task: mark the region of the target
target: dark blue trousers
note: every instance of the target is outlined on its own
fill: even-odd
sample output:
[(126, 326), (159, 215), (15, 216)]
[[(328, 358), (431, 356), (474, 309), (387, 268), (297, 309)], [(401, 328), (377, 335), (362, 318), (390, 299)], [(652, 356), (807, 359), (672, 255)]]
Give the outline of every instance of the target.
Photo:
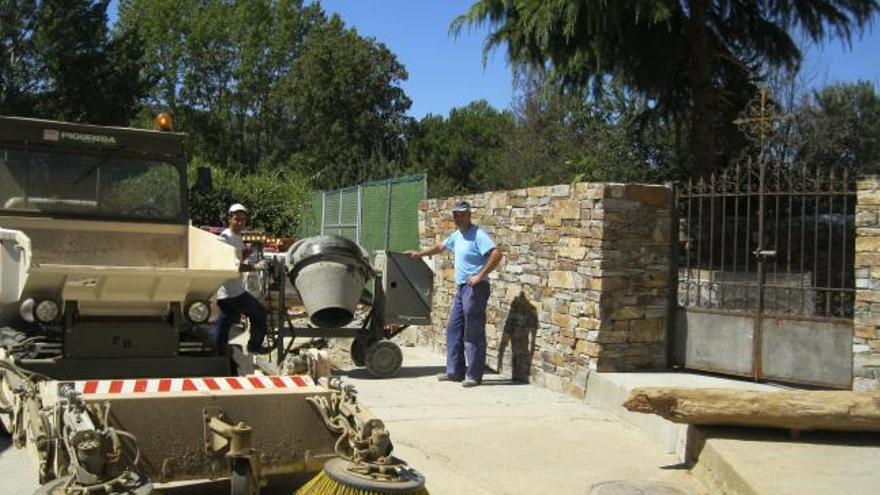
[(221, 314), (211, 327), (211, 334), (218, 350), (224, 352), (228, 343), (231, 326), (240, 320), (242, 314), (247, 316), (250, 322), (250, 337), (247, 345), (249, 349), (255, 349), (261, 346), (267, 330), (267, 316), (265, 307), (247, 291), (240, 295), (232, 298), (218, 299), (217, 303), (221, 310)]
[(473, 286), (466, 284), (459, 285), (455, 296), (448, 323), (446, 338), (447, 360), (447, 374), (459, 379), (466, 377), (480, 382), (483, 376), (486, 358), (486, 335), (485, 331), (486, 317), (486, 309), (490, 291), (489, 281), (483, 281)]

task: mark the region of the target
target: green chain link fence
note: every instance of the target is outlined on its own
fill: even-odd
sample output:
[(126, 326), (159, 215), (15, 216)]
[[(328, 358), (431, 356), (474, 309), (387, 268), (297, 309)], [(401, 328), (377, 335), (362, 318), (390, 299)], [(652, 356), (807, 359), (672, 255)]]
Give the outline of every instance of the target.
[(419, 202), (427, 197), (426, 174), (415, 175), (367, 182), (357, 186), (318, 193), (306, 207), (306, 211), (302, 221), (300, 235), (304, 237), (323, 234), (341, 235), (357, 242), (370, 252), (381, 250), (402, 251), (419, 248), (418, 217)]

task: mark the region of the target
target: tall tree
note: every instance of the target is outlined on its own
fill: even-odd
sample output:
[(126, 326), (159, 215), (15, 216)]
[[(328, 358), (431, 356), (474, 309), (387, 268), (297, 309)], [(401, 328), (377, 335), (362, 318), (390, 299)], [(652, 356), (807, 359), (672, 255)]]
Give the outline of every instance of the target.
[(34, 70), (33, 35), (37, 6), (35, 0), (0, 0), (0, 114), (26, 115), (33, 107), (33, 92), (37, 83)]
[(147, 98), (147, 104), (153, 108), (173, 111), (180, 128), (191, 133), (190, 145), (192, 153), (207, 156), (212, 162), (252, 171), (265, 159), (273, 155), (285, 156), (295, 150), (293, 142), (283, 131), (286, 127), (279, 122), (287, 118), (276, 103), (283, 95), (282, 82), (291, 74), (294, 62), (299, 58), (305, 37), (316, 26), (327, 21), (318, 3), (304, 4), (304, 0), (206, 0), (195, 2), (176, 0), (122, 0), (119, 7), (118, 32), (136, 32), (144, 41), (147, 74), (155, 83)]
[(880, 170), (880, 97), (872, 83), (864, 81), (853, 83), (832, 85), (817, 91), (796, 110), (796, 135), (799, 143), (796, 159), (819, 169), (842, 166), (854, 171)]
[(435, 115), (427, 115), (419, 122), (419, 132), (412, 147), (411, 157), (416, 170), (427, 172), (429, 179), (429, 194), (433, 197), (514, 187), (520, 184), (519, 180), (525, 172), (512, 163), (508, 164), (502, 161), (507, 137), (514, 130), (514, 119), (511, 112), (497, 110), (484, 100), (479, 100), (462, 107), (451, 109), (448, 118)]
[(642, 117), (648, 107), (645, 98), (626, 90), (619, 82), (613, 80), (585, 98), (557, 91), (541, 72), (520, 73), (517, 82), (517, 94), (513, 104), (516, 126), (506, 139), (502, 163), (515, 164), (520, 182), (519, 187), (562, 183), (574, 180), (628, 182), (665, 180), (675, 174), (671, 151), (670, 127), (662, 122)]
[(478, 0), (468, 11), (453, 22), (452, 29), (455, 33), (466, 25), (490, 24), (491, 31), (486, 40), (485, 50), (504, 45), (513, 64), (548, 70), (568, 89), (600, 88), (610, 76), (618, 77), (627, 87), (651, 99), (653, 113), (675, 119), (686, 130), (689, 140), (690, 168), (697, 173), (705, 173), (724, 162), (724, 151), (734, 149), (737, 141), (731, 122), (754, 92), (753, 83), (767, 67), (797, 66), (803, 56), (789, 33), (796, 28), (815, 41), (823, 40), (830, 32), (848, 42), (853, 33), (864, 28), (880, 8), (878, 0), (766, 0), (749, 2), (697, 0), (648, 0), (633, 2), (610, 2), (603, 0)]
[(79, 0), (42, 0), (37, 11), (33, 40), (35, 63), (40, 74), (36, 112), (39, 116), (100, 124), (127, 125), (136, 112), (139, 101), (147, 89), (146, 82), (142, 77), (141, 43), (137, 36), (125, 34), (111, 37), (107, 24), (107, 1)]
[(388, 173), (388, 162), (403, 157), (411, 118), (405, 114), (412, 103), (400, 85), (409, 77), (404, 67), (387, 47), (374, 39), (359, 36), (355, 30), (347, 28), (335, 14), (327, 23), (314, 31), (308, 38), (289, 78), (283, 85), (287, 96), (279, 100), (283, 111), (293, 116), (289, 139), (298, 142), (301, 147), (298, 157), (320, 187), (333, 187), (354, 184), (364, 180), (381, 177)]

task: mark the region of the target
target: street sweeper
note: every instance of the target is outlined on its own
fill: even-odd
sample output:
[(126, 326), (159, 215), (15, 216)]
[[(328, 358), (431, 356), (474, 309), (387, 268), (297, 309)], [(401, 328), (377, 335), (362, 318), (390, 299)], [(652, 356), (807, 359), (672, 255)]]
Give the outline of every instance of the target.
[(299, 483), (299, 494), (370, 493), (426, 493), (424, 477), (394, 456), (389, 431), (359, 400), (355, 389), (330, 375), (325, 354), (316, 348), (303, 348), (280, 366), (256, 366), (254, 356), (233, 345), (222, 353), (204, 336), (212, 315), (210, 300), (223, 282), (240, 275), (235, 249), (189, 223), (183, 134), (173, 132), (170, 115), (161, 115), (153, 131), (81, 125), (41, 120), (0, 117), (0, 435), (10, 435), (14, 446), (28, 450), (39, 486), (15, 487), (16, 493), (59, 494), (151, 494), (159, 486), (194, 480), (228, 479), (232, 495), (257, 495), (266, 484), (282, 478)]

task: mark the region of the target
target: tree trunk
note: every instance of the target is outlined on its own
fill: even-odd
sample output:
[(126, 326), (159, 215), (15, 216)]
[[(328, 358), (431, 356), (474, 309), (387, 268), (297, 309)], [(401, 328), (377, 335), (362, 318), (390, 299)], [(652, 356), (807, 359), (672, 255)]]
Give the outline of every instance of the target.
[(684, 423), (700, 425), (724, 425), (779, 428), (797, 430), (880, 431), (880, 392), (822, 391), (783, 391), (773, 392), (719, 389), (703, 389), (648, 387), (634, 389), (623, 406), (629, 411), (655, 414), (675, 423)]
[(691, 122), (691, 141), (690, 172), (694, 177), (707, 176), (716, 167), (715, 138), (715, 89), (712, 82), (712, 53), (710, 49), (708, 18), (709, 0), (691, 0), (691, 19), (687, 33), (692, 49), (692, 63), (689, 74), (693, 103)]

